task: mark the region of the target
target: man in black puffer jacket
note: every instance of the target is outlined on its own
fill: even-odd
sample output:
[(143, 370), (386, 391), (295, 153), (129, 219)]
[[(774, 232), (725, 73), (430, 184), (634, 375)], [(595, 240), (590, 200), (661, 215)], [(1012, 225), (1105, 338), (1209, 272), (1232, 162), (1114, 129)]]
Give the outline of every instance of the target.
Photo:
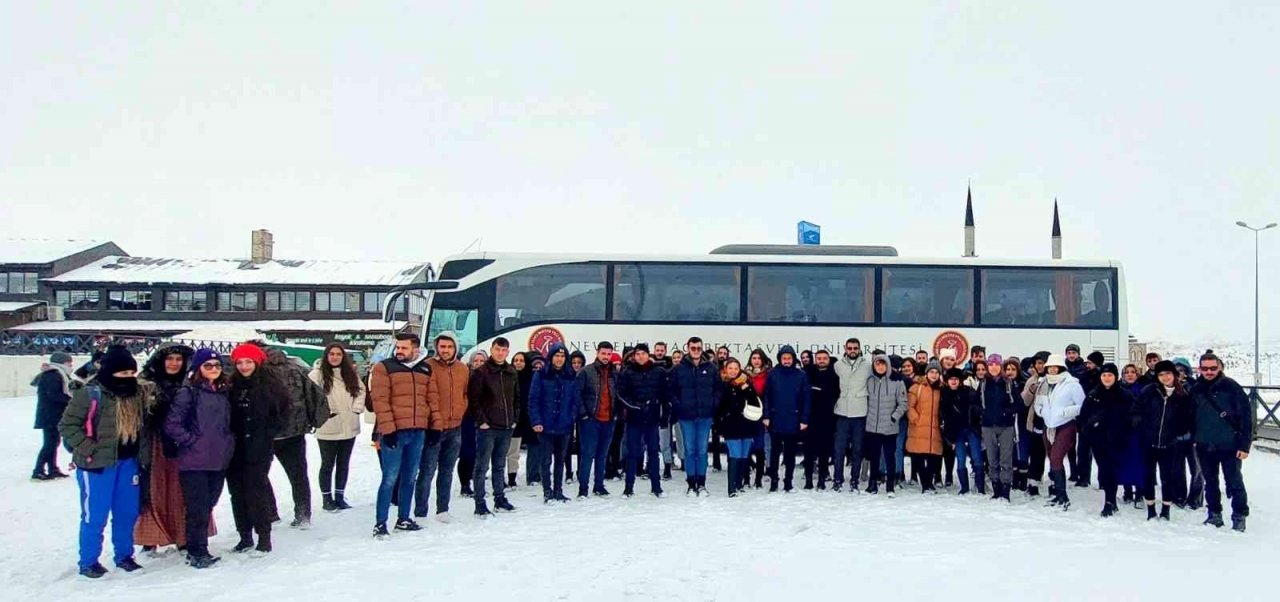
[(638, 343), (633, 350), (633, 361), (618, 375), (618, 395), (624, 417), (627, 454), (624, 497), (632, 495), (638, 465), (642, 456), (642, 452), (646, 452), (647, 471), (651, 482), (651, 493), (658, 498), (662, 496), (659, 456), (659, 426), (668, 413), (667, 384), (667, 373), (651, 361), (646, 343)]
[(810, 402), (810, 420), (809, 427), (802, 435), (804, 442), (804, 454), (805, 490), (811, 490), (814, 486), (813, 482), (815, 462), (818, 466), (818, 476), (817, 489), (825, 491), (833, 455), (835, 430), (835, 406), (840, 397), (840, 378), (831, 365), (831, 356), (827, 350), (818, 350), (815, 355), (815, 362), (804, 369), (811, 389)]
[(1204, 523), (1219, 527), (1223, 526), (1221, 494), (1219, 487), (1219, 468), (1228, 494), (1231, 499), (1233, 529), (1244, 533), (1246, 519), (1249, 513), (1248, 500), (1240, 464), (1249, 456), (1253, 434), (1252, 408), (1247, 396), (1238, 383), (1222, 373), (1223, 364), (1215, 354), (1208, 353), (1200, 358), (1200, 378), (1191, 389), (1194, 412), (1193, 438), (1204, 475), (1208, 517)]

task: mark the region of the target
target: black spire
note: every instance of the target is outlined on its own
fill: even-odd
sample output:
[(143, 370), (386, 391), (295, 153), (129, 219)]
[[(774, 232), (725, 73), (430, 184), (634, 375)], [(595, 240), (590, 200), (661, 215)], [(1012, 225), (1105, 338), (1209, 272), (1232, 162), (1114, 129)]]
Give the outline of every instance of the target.
[(1059, 218), (1058, 203), (1057, 199), (1055, 197), (1054, 206), (1052, 233), (1052, 237), (1062, 237)]
[(974, 227), (974, 223), (971, 188), (967, 189), (967, 197), (965, 219), (964, 227)]

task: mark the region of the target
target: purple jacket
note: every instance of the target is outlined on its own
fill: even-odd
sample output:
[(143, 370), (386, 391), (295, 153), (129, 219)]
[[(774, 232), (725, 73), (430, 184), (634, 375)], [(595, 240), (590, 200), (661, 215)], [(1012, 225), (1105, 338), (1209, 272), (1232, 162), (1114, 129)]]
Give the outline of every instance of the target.
[(226, 390), (216, 391), (207, 383), (180, 387), (175, 393), (170, 411), (164, 425), (165, 434), (178, 445), (180, 450), (178, 460), (180, 471), (226, 471), (234, 451), (234, 437), (230, 428), (230, 408), (229, 395)]

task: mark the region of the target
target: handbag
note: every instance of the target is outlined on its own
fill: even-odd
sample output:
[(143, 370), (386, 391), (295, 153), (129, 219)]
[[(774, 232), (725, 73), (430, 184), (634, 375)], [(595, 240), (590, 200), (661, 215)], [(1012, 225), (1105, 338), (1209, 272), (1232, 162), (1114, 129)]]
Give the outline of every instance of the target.
[(750, 396), (745, 402), (742, 412), (743, 417), (748, 420), (754, 422), (761, 420), (763, 416), (763, 405), (756, 397), (754, 405)]

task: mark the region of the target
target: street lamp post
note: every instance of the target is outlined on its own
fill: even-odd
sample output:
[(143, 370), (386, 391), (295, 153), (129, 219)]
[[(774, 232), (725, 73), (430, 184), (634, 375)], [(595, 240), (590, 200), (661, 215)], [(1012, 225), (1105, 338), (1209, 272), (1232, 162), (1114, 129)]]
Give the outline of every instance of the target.
[[(1255, 234), (1255, 347), (1254, 360), (1255, 368), (1253, 377), (1254, 385), (1251, 393), (1255, 404), (1261, 399), (1258, 388), (1261, 379), (1260, 360), (1259, 299), (1259, 233), (1277, 226), (1274, 222), (1262, 227), (1253, 227), (1243, 221), (1237, 221), (1236, 225), (1249, 230)], [(1256, 415), (1256, 404), (1254, 410)]]

